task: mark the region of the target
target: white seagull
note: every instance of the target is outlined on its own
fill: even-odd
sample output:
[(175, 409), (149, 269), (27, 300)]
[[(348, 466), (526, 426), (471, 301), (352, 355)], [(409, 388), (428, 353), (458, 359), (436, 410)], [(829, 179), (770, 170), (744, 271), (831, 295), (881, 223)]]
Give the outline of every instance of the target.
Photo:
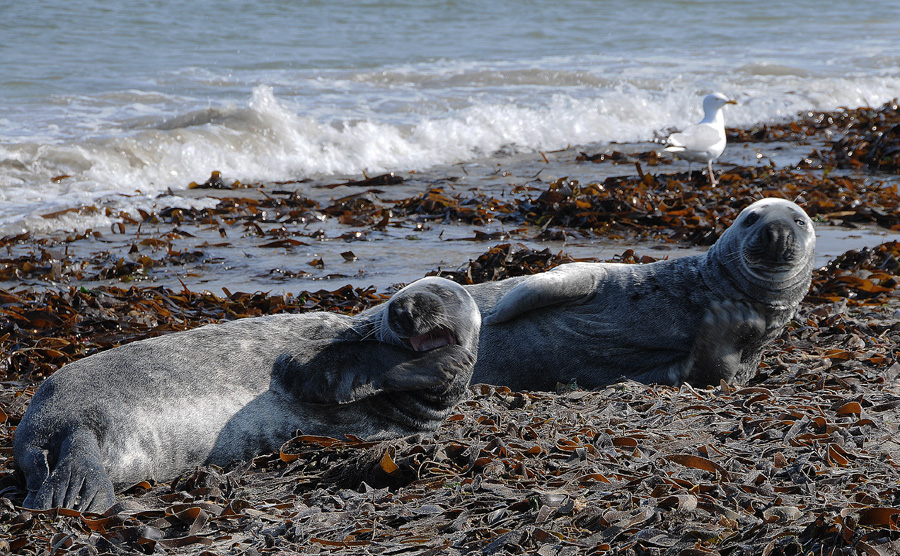
[(697, 124), (688, 127), (680, 133), (674, 133), (668, 137), (665, 151), (673, 153), (676, 157), (689, 161), (689, 176), (692, 162), (706, 162), (708, 167), (708, 175), (712, 186), (717, 185), (717, 181), (713, 175), (712, 162), (722, 154), (726, 145), (726, 139), (722, 109), (727, 104), (738, 104), (721, 93), (713, 93), (706, 96), (703, 101), (704, 118)]

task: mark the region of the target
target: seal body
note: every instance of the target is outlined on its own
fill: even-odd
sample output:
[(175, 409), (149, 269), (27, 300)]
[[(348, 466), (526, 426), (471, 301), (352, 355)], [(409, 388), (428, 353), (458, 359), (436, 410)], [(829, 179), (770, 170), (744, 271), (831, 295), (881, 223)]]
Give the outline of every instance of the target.
[(277, 449), (300, 429), (305, 434), (336, 436), (346, 434), (375, 439), (433, 430), (466, 393), (478, 346), (481, 313), (463, 287), (442, 278), (427, 278), (407, 286), (386, 303), (352, 317), (330, 313), (287, 314), (237, 320), (128, 344), (69, 364), (52, 375), (38, 389), (14, 436), (14, 458), (26, 477), (26, 508), (74, 507), (84, 511), (103, 511), (114, 503), (114, 490), (145, 480), (166, 481), (203, 463), (223, 465)]
[(602, 263), (570, 263), (537, 275), (466, 287), (484, 313), (479, 355), (472, 381), (529, 390), (555, 390), (557, 383), (574, 383), (583, 388), (596, 388), (625, 378), (649, 383), (709, 385), (723, 380), (741, 384), (753, 376), (761, 359), (763, 347), (781, 333), (810, 287), (816, 233), (810, 219), (798, 205), (782, 199), (763, 199), (746, 208), (706, 254), (642, 265)]

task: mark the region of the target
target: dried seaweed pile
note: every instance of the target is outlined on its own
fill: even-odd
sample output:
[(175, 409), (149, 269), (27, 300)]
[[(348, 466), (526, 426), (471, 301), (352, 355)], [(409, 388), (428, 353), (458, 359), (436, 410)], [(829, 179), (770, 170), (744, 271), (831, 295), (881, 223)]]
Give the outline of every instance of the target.
[[(257, 237), (258, 247), (275, 249), (307, 245), (322, 233), (304, 226), (309, 222), (332, 217), (351, 228), (339, 238), (350, 242), (364, 238), (370, 230), (393, 226), (416, 226), (402, 220), (433, 219), (481, 224), (494, 220), (538, 227), (537, 239), (563, 239), (569, 235), (609, 238), (654, 238), (670, 242), (711, 245), (747, 205), (764, 196), (778, 196), (798, 201), (812, 218), (839, 223), (872, 224), (900, 231), (900, 195), (896, 185), (869, 181), (860, 177), (829, 175), (817, 178), (807, 173), (767, 168), (736, 167), (722, 174), (719, 187), (711, 188), (697, 175), (690, 182), (685, 174), (609, 177), (601, 183), (584, 184), (563, 178), (547, 185), (541, 193), (503, 202), (484, 195), (469, 198), (449, 195), (439, 188), (397, 203), (393, 208), (380, 207), (371, 191), (344, 197), (323, 208), (294, 192), (261, 200), (237, 197), (224, 199), (216, 207), (205, 209), (168, 209), (132, 220), (138, 231), (124, 253), (102, 252), (80, 261), (65, 248), (67, 243), (89, 239), (83, 234), (54, 243), (46, 239), (33, 239), (25, 235), (0, 239), (0, 246), (31, 242), (35, 248), (27, 254), (0, 259), (0, 280), (32, 279), (55, 280), (116, 280), (126, 282), (145, 279), (155, 268), (199, 264), (208, 259), (204, 247), (229, 247), (225, 226), (239, 226), (243, 241)], [(183, 228), (189, 222), (221, 230), (222, 242), (181, 249), (174, 248), (176, 241), (192, 235)], [(140, 225), (158, 225), (162, 222), (173, 226), (172, 230), (140, 235)], [(475, 240), (492, 240), (523, 232), (524, 228), (496, 235), (476, 234)], [(101, 235), (94, 230), (89, 237)]]
[(511, 201), (503, 201), (482, 195), (468, 198), (448, 195), (443, 189), (432, 189), (417, 198), (399, 202), (396, 207), (409, 215), (429, 216), (443, 220), (481, 224), (494, 220), (510, 224), (528, 224), (542, 229), (537, 238), (562, 240), (566, 235), (601, 236), (612, 239), (628, 237), (652, 238), (702, 245), (711, 245), (747, 205), (767, 195), (798, 200), (813, 218), (838, 222), (871, 223), (890, 229), (900, 229), (900, 198), (896, 184), (873, 183), (863, 178), (831, 175), (820, 177), (807, 173), (767, 168), (735, 167), (721, 174), (719, 187), (711, 188), (699, 174), (690, 177), (685, 174), (641, 174), (637, 176), (610, 177), (599, 183), (584, 184), (563, 178), (551, 183), (536, 197), (529, 194)]
[(507, 202), (482, 194), (467, 198), (463, 198), (459, 195), (454, 196), (446, 191), (444, 187), (439, 186), (431, 188), (419, 196), (399, 201), (395, 205), (395, 210), (400, 214), (430, 220), (436, 219), (451, 222), (463, 222), (479, 225), (483, 225), (494, 220), (513, 221), (522, 219), (516, 217), (519, 211), (515, 202)]
[(798, 119), (782, 124), (757, 126), (750, 129), (727, 129), (728, 142), (766, 142), (787, 141), (804, 143), (816, 136), (823, 136), (831, 143), (827, 150), (813, 152), (810, 157), (800, 163), (803, 168), (865, 169), (870, 171), (896, 174), (900, 172), (900, 109), (896, 98), (877, 108), (867, 107), (834, 111), (801, 113)]
[(851, 250), (830, 262), (826, 267), (815, 272), (811, 289), (806, 300), (814, 303), (839, 302), (846, 300), (854, 304), (881, 303), (884, 295), (893, 293), (897, 288), (900, 277), (900, 242), (895, 241), (885, 243), (873, 248), (864, 248), (860, 250)]
[[(755, 125), (749, 128), (726, 128), (727, 141), (735, 143), (747, 142), (758, 143), (780, 142), (807, 143), (812, 137), (820, 136), (831, 139), (853, 135), (860, 136), (870, 132), (882, 132), (900, 123), (900, 114), (898, 114), (898, 100), (894, 99), (877, 108), (865, 107), (851, 109), (847, 108), (831, 111), (811, 111), (797, 114), (795, 118), (783, 123)], [(861, 165), (854, 165), (858, 169)]]
[(501, 244), (491, 248), (476, 259), (469, 262), (464, 270), (452, 271), (441, 270), (430, 272), (429, 275), (436, 275), (447, 278), (464, 285), (500, 280), (510, 277), (528, 275), (548, 270), (555, 266), (576, 260), (562, 253), (556, 254), (552, 253), (549, 248), (541, 251), (530, 249), (520, 244)]
[(529, 248), (521, 244), (500, 244), (491, 248), (483, 254), (467, 264), (465, 270), (451, 271), (441, 270), (429, 272), (428, 275), (435, 275), (450, 279), (464, 285), (468, 285), (543, 272), (561, 264), (572, 262), (610, 262), (632, 264), (653, 262), (658, 259), (648, 256), (637, 257), (632, 249), (627, 250), (620, 255), (604, 261), (593, 259), (575, 259), (563, 253), (553, 253), (549, 248), (540, 251)]
[(699, 178), (687, 183), (682, 175), (649, 175), (606, 178), (602, 183), (584, 185), (563, 179), (551, 184), (536, 199), (520, 202), (519, 207), (526, 215), (526, 221), (546, 229), (544, 236), (552, 236), (553, 227), (569, 233), (578, 232), (615, 238), (640, 236), (703, 245), (711, 245), (747, 205), (762, 197), (779, 197), (797, 200), (812, 217), (827, 220), (877, 224), (888, 229), (900, 229), (900, 196), (895, 185), (873, 184), (861, 178), (832, 176), (814, 177), (806, 173), (760, 168), (737, 167), (723, 173), (718, 187), (709, 187)]

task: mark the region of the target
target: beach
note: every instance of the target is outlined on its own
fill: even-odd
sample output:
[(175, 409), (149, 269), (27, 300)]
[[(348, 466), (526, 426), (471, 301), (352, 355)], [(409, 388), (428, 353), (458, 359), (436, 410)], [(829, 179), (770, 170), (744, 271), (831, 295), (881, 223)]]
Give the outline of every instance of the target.
[[(720, 165), (722, 188), (707, 188), (698, 170), (688, 177), (684, 163), (667, 156), (658, 143), (575, 146), (548, 152), (504, 154), (423, 170), (372, 175), (333, 175), (317, 179), (245, 183), (214, 171), (207, 180), (155, 196), (153, 208), (126, 211), (99, 203), (39, 215), (44, 221), (102, 217), (109, 223), (101, 228), (25, 232), (0, 239), (6, 251), (0, 287), (35, 287), (120, 285), (160, 286), (222, 295), (225, 291), (295, 293), (306, 290), (333, 290), (347, 285), (387, 292), (437, 269), (454, 272), (482, 253), (491, 242), (510, 242), (533, 249), (563, 252), (577, 259), (610, 259), (628, 249), (659, 259), (703, 252), (743, 207), (759, 197), (775, 195), (798, 201), (816, 221), (818, 240), (816, 266), (822, 266), (843, 252), (899, 239), (896, 191), (895, 100), (876, 108), (837, 112), (809, 112), (799, 121), (730, 130), (729, 164)], [(182, 207), (182, 199), (202, 200), (203, 208)], [(831, 145), (837, 134), (848, 134), (845, 144)]]
[[(775, 153), (781, 143), (804, 155), (788, 168), (767, 164), (721, 166), (718, 187), (636, 143), (589, 154), (574, 148), (504, 163), (518, 173), (452, 166), (433, 173), (391, 174), (325, 182), (238, 184), (216, 175), (184, 192), (214, 191), (219, 201), (213, 209), (167, 209), (130, 216), (108, 231), (5, 237), (4, 279), (17, 285), (0, 291), (3, 303), (2, 467), (4, 546), (26, 555), (52, 546), (89, 553), (160, 549), (195, 554), (246, 552), (441, 553), (752, 554), (830, 553), (845, 547), (863, 554), (896, 551), (895, 483), (900, 385), (896, 347), (900, 334), (900, 260), (896, 143), (885, 143), (886, 154), (858, 147), (888, 136), (900, 120), (895, 102), (881, 107), (802, 116), (782, 125), (730, 130), (731, 149)], [(867, 243), (817, 265), (813, 286), (794, 321), (770, 348), (750, 385), (700, 389), (621, 383), (593, 393), (562, 383), (556, 392), (514, 392), (500, 386), (473, 385), (471, 395), (435, 434), (378, 443), (297, 436), (276, 453), (226, 470), (204, 466), (169, 484), (144, 483), (128, 491), (104, 518), (67, 511), (32, 512), (17, 507), (24, 495), (11, 469), (11, 434), (37, 384), (62, 364), (125, 342), (225, 320), (285, 311), (334, 310), (352, 314), (382, 301), (394, 288), (366, 285), (370, 275), (327, 276), (333, 267), (356, 261), (364, 237), (395, 233), (392, 245), (426, 242), (418, 234), (437, 234), (431, 241), (465, 245), (464, 260), (419, 261), (409, 276), (440, 274), (466, 284), (537, 272), (576, 260), (608, 260), (638, 265), (705, 249), (747, 204), (764, 195), (796, 199), (814, 219), (819, 233), (838, 230)], [(282, 260), (318, 242), (334, 244), (321, 267), (305, 253), (298, 264), (265, 274), (266, 291), (251, 289), (243, 266), (215, 262), (210, 253), (276, 250)], [(400, 250), (406, 265), (418, 258)], [(591, 245), (608, 245), (609, 256)]]

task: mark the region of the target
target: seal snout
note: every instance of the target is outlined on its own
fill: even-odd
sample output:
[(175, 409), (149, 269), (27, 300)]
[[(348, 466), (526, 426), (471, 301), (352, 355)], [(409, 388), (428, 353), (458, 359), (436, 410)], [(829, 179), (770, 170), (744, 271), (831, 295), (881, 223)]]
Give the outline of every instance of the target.
[(752, 230), (743, 246), (742, 250), (746, 261), (754, 266), (762, 267), (769, 271), (782, 272), (802, 263), (808, 250), (805, 245), (807, 236), (813, 235), (812, 226), (807, 217), (793, 211), (776, 211), (770, 206), (768, 211), (754, 211), (747, 214), (744, 219), (743, 226)]
[(779, 263), (790, 263), (793, 259), (793, 254), (795, 251), (795, 239), (793, 231), (790, 226), (782, 222), (772, 222), (760, 231), (759, 240), (759, 250), (763, 256), (768, 262)]
[(392, 328), (406, 345), (419, 352), (427, 351), (448, 345), (457, 345), (458, 341), (452, 330), (442, 323), (444, 319), (444, 311), (441, 298), (430, 292), (415, 292), (415, 293), (397, 298), (393, 300), (389, 309), (389, 316)]
[(396, 327), (399, 332), (410, 332), (416, 329), (416, 320), (414, 303), (410, 300), (404, 299), (402, 300), (395, 300), (391, 305), (389, 309), (389, 317), (392, 327)]

